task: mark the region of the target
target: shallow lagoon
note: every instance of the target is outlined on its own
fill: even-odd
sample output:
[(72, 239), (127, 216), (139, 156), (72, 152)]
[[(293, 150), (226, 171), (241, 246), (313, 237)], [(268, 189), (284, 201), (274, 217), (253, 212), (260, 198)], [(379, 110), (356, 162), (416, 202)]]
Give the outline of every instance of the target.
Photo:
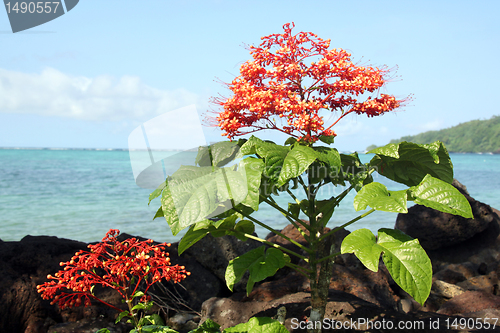
[[(164, 219), (151, 220), (159, 206), (158, 198), (148, 206), (148, 197), (151, 190), (138, 187), (135, 183), (128, 151), (124, 150), (58, 150), (0, 149), (0, 239), (7, 241), (16, 241), (27, 235), (50, 235), (89, 242), (100, 240), (111, 227), (130, 234), (151, 238), (155, 240), (172, 242), (178, 240), (180, 235), (173, 237)], [(496, 208), (500, 208), (500, 155), (480, 154), (450, 154), (455, 168), (455, 177), (466, 186), (473, 197)], [(364, 227), (375, 231), (382, 227), (393, 227), (396, 217), (394, 213), (376, 212), (350, 226), (350, 230)], [(342, 224), (358, 215), (351, 206), (355, 193), (353, 190), (337, 209), (328, 227)], [(286, 225), (288, 220), (264, 204), (253, 216), (280, 230)], [(396, 184), (374, 173), (374, 180), (384, 183), (391, 189), (404, 189), (402, 185)], [(319, 199), (323, 199), (341, 193), (342, 189), (330, 187), (325, 189)], [(260, 237), (267, 235), (266, 230), (260, 228), (256, 230)], [(288, 198), (282, 195), (276, 199), (284, 204)], [(372, 157), (367, 155), (359, 155), (365, 163)]]

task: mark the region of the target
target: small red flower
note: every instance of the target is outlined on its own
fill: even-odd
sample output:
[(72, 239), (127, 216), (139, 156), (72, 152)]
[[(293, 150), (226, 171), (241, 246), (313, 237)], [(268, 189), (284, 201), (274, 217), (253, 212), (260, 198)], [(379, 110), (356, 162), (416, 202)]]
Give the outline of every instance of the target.
[[(120, 231), (112, 228), (100, 242), (94, 245), (88, 245), (89, 251), (79, 251), (67, 262), (59, 263), (64, 268), (53, 276), (48, 274), (47, 279), (52, 280), (36, 287), (44, 300), (52, 299), (51, 304), (58, 304), (61, 309), (81, 305), (90, 306), (92, 298), (120, 311), (120, 309), (97, 298), (92, 291), (94, 286), (98, 285), (115, 289), (124, 299), (129, 300), (138, 291), (139, 285), (144, 284), (144, 295), (153, 284), (162, 280), (179, 282), (186, 278), (190, 273), (186, 271), (184, 266), (171, 265), (169, 255), (164, 249), (171, 245), (166, 243), (154, 245), (152, 240), (142, 241), (133, 238), (120, 242), (116, 239)], [(142, 299), (147, 300), (151, 298), (145, 295)]]

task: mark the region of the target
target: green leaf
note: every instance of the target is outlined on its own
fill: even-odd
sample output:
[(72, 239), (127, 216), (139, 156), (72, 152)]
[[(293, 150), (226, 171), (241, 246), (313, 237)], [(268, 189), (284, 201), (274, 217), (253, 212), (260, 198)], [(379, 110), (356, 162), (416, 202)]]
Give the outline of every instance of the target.
[(153, 218), (153, 220), (159, 217), (164, 217), (163, 208), (160, 206), (155, 215)]
[[(245, 220), (243, 220), (238, 222), (234, 228), (237, 231), (243, 233), (250, 234), (250, 235), (254, 233), (255, 229), (255, 225), (251, 221)], [(248, 237), (241, 236), (240, 234), (236, 233), (233, 235), (235, 236), (241, 240), (246, 242), (247, 238)]]
[(315, 161), (318, 156), (314, 149), (307, 146), (295, 145), (291, 151), (287, 154), (284, 160), (281, 172), (278, 179), (278, 186), (281, 186), (288, 182), (292, 178), (294, 178), (299, 176), (306, 171), (309, 166)]
[(451, 165), (451, 161), (449, 157), (448, 152), (443, 143), (439, 141), (435, 141), (435, 142), (428, 144), (422, 144), (422, 147), (426, 148), (429, 152), (433, 158), (435, 163), (439, 163), (441, 162), (441, 158), (445, 158), (444, 159), (447, 164), (449, 160)]
[(220, 333), (220, 325), (208, 318), (204, 323), (200, 325), (195, 329), (190, 331), (189, 333)]
[(450, 184), (453, 179), (453, 167), (447, 151), (443, 144), (438, 141), (428, 145), (422, 145), (406, 142), (402, 142), (398, 144), (391, 144), (371, 150), (370, 153), (376, 153), (376, 156), (372, 158), (370, 164), (377, 167), (379, 173), (390, 179), (408, 186), (414, 186), (420, 183), (427, 173)]
[(239, 149), (241, 145), (246, 141), (244, 140), (239, 140), (238, 142), (230, 141), (223, 141), (215, 143), (209, 146), (201, 146), (199, 147), (197, 156), (194, 162), (201, 167), (205, 166), (213, 166), (220, 167), (230, 162), (235, 159), (238, 154)]
[(409, 189), (410, 197), (415, 203), (450, 214), (459, 215), (466, 218), (474, 218), (471, 207), (467, 199), (453, 186), (441, 180), (435, 178), (430, 175), (426, 175), (420, 184)]
[(425, 251), (420, 245), (417, 239), (413, 239), (398, 230), (388, 229), (379, 229), (377, 242), (374, 235), (367, 229), (361, 229), (355, 231), (347, 236), (342, 243), (341, 248), (341, 253), (354, 253), (366, 267), (373, 271), (377, 271), (380, 254), (383, 253), (382, 258), (389, 272), (397, 284), (414, 298), (419, 303), (423, 305), (430, 293), (432, 281), (432, 267), (431, 262)]
[(135, 305), (131, 310), (143, 309), (145, 308), (145, 304), (143, 303), (139, 303)]
[(357, 153), (354, 153), (349, 155), (340, 154), (341, 164), (340, 166), (331, 166), (329, 171), (329, 175), (328, 179), (335, 185), (340, 185), (345, 186), (345, 181), (347, 181), (353, 186), (356, 191), (358, 191), (365, 185), (373, 181), (372, 177), (367, 173), (370, 167), (367, 163), (366, 165), (361, 162)]
[[(167, 326), (155, 325), (147, 325), (141, 327), (141, 333), (178, 333), (178, 331), (172, 329)], [(131, 331), (129, 332), (131, 333), (140, 333), (135, 329)]]
[(378, 147), (367, 152), (367, 154), (374, 154), (386, 156), (395, 158), (399, 158), (399, 144), (395, 144), (391, 143), (381, 147)]
[(330, 136), (322, 135), (320, 137), (319, 135), (319, 140), (327, 144), (333, 144), (334, 142), (334, 140), (335, 136), (333, 135)]
[(284, 267), (286, 263), (290, 261), (289, 257), (278, 249), (272, 248), (265, 250), (265, 246), (261, 246), (242, 255), (230, 261), (226, 270), (225, 278), (228, 288), (232, 291), (235, 284), (240, 281), (247, 269), (250, 273), (247, 285), (247, 294), (249, 294), (255, 282), (258, 282), (266, 278), (275, 274), (278, 269)]
[(212, 159), (212, 165), (218, 167), (225, 165), (231, 161), (234, 160), (240, 148), (237, 142), (231, 141), (221, 141), (223, 142), (218, 142), (210, 146), (210, 151)]
[(297, 141), (297, 139), (293, 137), (289, 137), (285, 142), (284, 145), (292, 145), (296, 143)]
[(183, 166), (168, 179), (168, 185), (164, 190), (162, 196), (162, 206), (164, 215), (172, 230), (175, 236), (173, 225), (177, 232), (193, 224), (204, 220), (213, 215), (217, 215), (218, 210), (224, 211), (230, 209), (231, 205), (230, 201), (236, 204), (244, 200), (248, 193), (245, 172), (234, 171), (235, 167), (217, 168), (214, 172), (212, 167), (205, 167)]
[(341, 167), (342, 164), (341, 157), (337, 149), (328, 147), (323, 147), (319, 146), (321, 147), (313, 147), (313, 148), (316, 152), (318, 156), (318, 160), (323, 162), (332, 167)]
[(292, 147), (284, 147), (271, 142), (263, 141), (253, 135), (246, 143), (242, 145), (239, 155), (242, 156), (256, 154), (259, 158), (263, 158), (265, 164), (264, 171), (264, 175), (272, 180), (276, 181), (278, 178), (282, 168), (284, 160), (291, 148)]
[(122, 311), (118, 316), (116, 320), (115, 319), (115, 324), (119, 322), (125, 317), (131, 317), (131, 314), (127, 311)]
[(180, 255), (189, 248), (204, 237), (210, 232), (210, 228), (206, 228), (196, 229), (197, 224), (190, 226), (189, 230), (186, 233), (182, 238), (179, 243), (178, 247), (178, 251), (179, 255)]
[(238, 216), (234, 214), (222, 220), (217, 222), (214, 226), (210, 226), (210, 232), (213, 237), (221, 237), (230, 234), (232, 230), (234, 230), (235, 225), (238, 218)]
[(166, 182), (163, 182), (160, 186), (149, 195), (149, 200), (148, 205), (149, 205), (151, 201), (160, 196), (163, 190), (166, 186)]
[(356, 211), (364, 210), (368, 206), (369, 206), (376, 210), (382, 211), (402, 213), (407, 213), (407, 190), (397, 191), (389, 191), (385, 185), (377, 182), (373, 182), (364, 186), (358, 193), (354, 199), (354, 207)]
[(108, 328), (103, 328), (97, 331), (95, 332), (98, 333), (111, 333)]
[(300, 208), (299, 204), (295, 203), (288, 203), (288, 212), (297, 219), (299, 218), (300, 212)]
[(264, 162), (260, 159), (249, 157), (241, 161), (239, 165), (239, 169), (241, 172), (245, 172), (246, 177), (247, 187), (248, 193), (245, 199), (241, 202), (242, 204), (252, 208), (255, 211), (257, 211), (259, 207), (259, 198), (261, 181), (262, 175), (264, 168)]
[(306, 216), (309, 216), (310, 202), (310, 201), (306, 199), (302, 199), (299, 204), (300, 208), (302, 211)]
[(176, 208), (169, 186), (167, 185), (164, 190), (162, 194), (161, 201), (161, 207), (164, 216), (171, 229), (173, 236), (177, 235), (183, 228), (180, 225), (178, 216)]
[(326, 225), (331, 218), (333, 214), (335, 209), (339, 204), (336, 200), (334, 196), (332, 198), (325, 200), (316, 201), (316, 210), (317, 212), (322, 214), (322, 216), (320, 222), (323, 226), (327, 226)]
[(398, 230), (388, 229), (380, 229), (378, 233), (378, 244), (385, 249), (382, 258), (389, 272), (397, 284), (414, 298), (422, 306), (429, 295), (432, 283), (432, 264), (424, 249), (422, 248), (417, 239), (413, 239)]
[[(264, 160), (264, 169), (262, 174), (266, 179), (265, 186), (278, 190), (273, 186), (275, 182), (278, 188), (286, 184), (289, 180), (302, 174), (317, 158), (317, 154), (315, 150), (307, 146), (295, 144), (291, 147), (278, 145), (272, 142), (264, 141), (252, 136), (247, 142), (243, 144), (240, 150), (239, 156), (256, 154), (258, 158)], [(277, 190), (272, 192), (277, 194)]]
[(249, 234), (254, 234), (255, 228), (253, 222), (246, 220), (242, 220), (236, 223), (238, 216), (237, 214), (232, 214), (224, 219), (214, 222), (207, 220), (192, 225), (183, 237), (179, 243), (178, 250), (179, 254), (181, 254), (197, 242), (210, 233), (214, 237), (221, 237), (227, 235), (233, 235), (243, 241), (248, 239), (237, 232)]
[(378, 271), (378, 265), (381, 253), (383, 250), (376, 242), (375, 235), (368, 229), (359, 229), (352, 232), (345, 237), (341, 245), (341, 254), (350, 253), (354, 253), (358, 259), (362, 262), (365, 267), (375, 272)]
[(253, 317), (246, 323), (242, 323), (224, 330), (223, 333), (289, 333), (289, 331), (281, 324), (276, 320), (266, 317)]
[(144, 296), (144, 292), (140, 291), (136, 291), (136, 292), (133, 296), (132, 294), (132, 299), (137, 298), (135, 297), (140, 297)]
[(211, 157), (210, 150), (208, 146), (199, 146), (198, 151), (198, 153), (195, 160), (195, 163), (200, 166), (212, 166), (212, 162)]
[[(197, 242), (210, 233), (214, 237), (221, 237), (225, 235), (232, 235), (235, 228), (235, 221), (239, 217), (235, 214), (229, 216), (224, 219), (214, 222), (207, 220), (193, 224), (182, 238), (178, 246), (178, 250), (179, 254), (181, 254)], [(249, 226), (244, 223), (239, 226), (240, 230), (250, 230)], [(253, 227), (251, 232), (253, 234)]]
[[(316, 160), (309, 166), (307, 170), (308, 178), (310, 184), (317, 184), (324, 180), (324, 179), (328, 177), (330, 168), (325, 163), (319, 162)], [(297, 181), (297, 178), (293, 178), (293, 180)]]
[(141, 326), (148, 325), (164, 326), (165, 324), (162, 318), (157, 314), (152, 314), (146, 316), (141, 319), (140, 324)]

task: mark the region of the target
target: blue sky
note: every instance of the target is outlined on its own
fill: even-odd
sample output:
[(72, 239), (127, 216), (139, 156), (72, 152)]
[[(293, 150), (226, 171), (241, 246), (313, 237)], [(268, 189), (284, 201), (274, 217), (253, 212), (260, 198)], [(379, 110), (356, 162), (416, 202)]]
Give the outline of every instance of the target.
[[(128, 137), (136, 127), (160, 114), (193, 104), (201, 115), (211, 107), (208, 102), (210, 96), (230, 94), (219, 81), (229, 82), (238, 75), (239, 65), (250, 58), (244, 44), (259, 45), (261, 36), (282, 32), (283, 23), (292, 22), (296, 24), (295, 32), (310, 31), (325, 39), (332, 39), (331, 46), (350, 50), (354, 60), (374, 65), (398, 66), (397, 76), (381, 91), (401, 97), (413, 94), (413, 101), (402, 110), (376, 118), (360, 116), (345, 117), (334, 129), (338, 135), (335, 145), (342, 151), (363, 150), (370, 144), (382, 145), (394, 138), (452, 126), (474, 119), (487, 119), (500, 113), (496, 103), (499, 71), (500, 37), (500, 1), (331, 1), (184, 1), (82, 0), (72, 11), (46, 24), (15, 34), (11, 32), (6, 12), (0, 9), (0, 147), (127, 148)], [(180, 141), (188, 142), (190, 135), (188, 122), (181, 130), (174, 123), (165, 130), (178, 135)], [(221, 140), (220, 131), (214, 128), (202, 127), (207, 142)]]

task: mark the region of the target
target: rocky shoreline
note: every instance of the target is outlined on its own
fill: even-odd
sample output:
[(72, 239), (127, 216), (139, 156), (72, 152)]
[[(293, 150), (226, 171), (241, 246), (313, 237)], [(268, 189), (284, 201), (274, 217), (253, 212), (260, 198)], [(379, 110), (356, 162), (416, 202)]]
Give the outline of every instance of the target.
[[(398, 331), (397, 326), (403, 323), (408, 331), (423, 332), (456, 331), (465, 332), (485, 332), (500, 331), (500, 299), (499, 279), (500, 275), (500, 212), (467, 196), (473, 209), (475, 219), (462, 219), (453, 215), (441, 213), (419, 206), (410, 207), (408, 214), (398, 216), (396, 227), (419, 239), (431, 259), (434, 273), (431, 295), (423, 307), (414, 301), (396, 285), (381, 262), (381, 269), (376, 273), (366, 270), (353, 255), (341, 255), (335, 259), (326, 316), (332, 326), (335, 320), (339, 323), (350, 323), (348, 328), (369, 332), (381, 332)], [(195, 328), (200, 321), (211, 318), (224, 328), (246, 321), (253, 316), (275, 316), (278, 308), (285, 306), (287, 313), (286, 325), (290, 332), (306, 332), (297, 326), (307, 318), (309, 302), (309, 285), (305, 278), (288, 269), (281, 269), (275, 276), (257, 284), (249, 297), (244, 294), (245, 280), (236, 285), (234, 294), (228, 290), (223, 279), (228, 261), (260, 245), (256, 242), (242, 242), (231, 236), (216, 238), (208, 236), (180, 256), (177, 253), (177, 244), (173, 244), (169, 250), (172, 263), (186, 266), (192, 275), (179, 285), (166, 283), (153, 291), (158, 304), (157, 311), (168, 320), (170, 325), (182, 332)], [(60, 269), (59, 262), (68, 260), (76, 251), (87, 248), (86, 243), (46, 236), (27, 236), (18, 242), (0, 242), (0, 332), (19, 333), (93, 333), (104, 326), (117, 333), (127, 332), (132, 328), (122, 323), (114, 325), (117, 312), (101, 304), (62, 310), (41, 299), (35, 286), (46, 281), (47, 274), (52, 274)], [(98, 290), (98, 296), (114, 305), (121, 304), (119, 296), (112, 291)], [(282, 232), (300, 243), (306, 241), (290, 224)], [(295, 246), (281, 238), (269, 235), (268, 240), (290, 248)], [(344, 230), (337, 233), (336, 246), (340, 247), (341, 240), (349, 233)], [(323, 330), (327, 332), (340, 332), (347, 330), (345, 325), (342, 329)], [(456, 185), (465, 195), (467, 189)], [(122, 233), (122, 239), (132, 237)], [(486, 329), (485, 321), (492, 324)], [(360, 325), (369, 321), (370, 325)]]

